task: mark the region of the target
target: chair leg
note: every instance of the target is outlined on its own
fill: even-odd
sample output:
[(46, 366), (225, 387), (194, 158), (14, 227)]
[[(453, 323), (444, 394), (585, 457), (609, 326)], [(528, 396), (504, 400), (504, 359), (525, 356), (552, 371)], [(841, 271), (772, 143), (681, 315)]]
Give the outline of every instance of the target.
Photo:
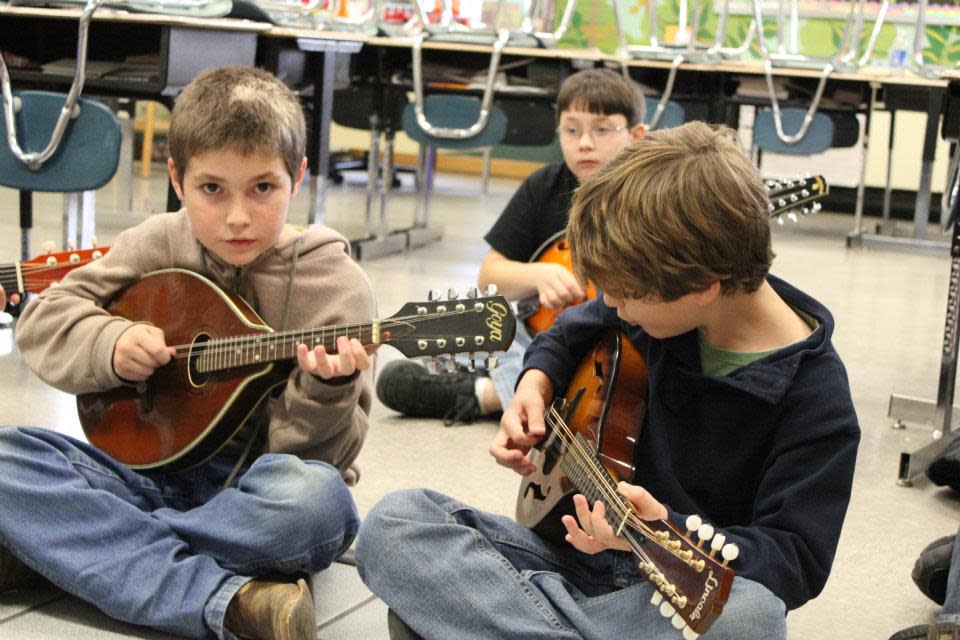
[(148, 100), (145, 104), (143, 138), (141, 154), (140, 178), (149, 178), (152, 167), (152, 151), (154, 139), (154, 127), (156, 103)]
[(95, 233), (95, 218), (96, 192), (92, 190), (78, 193), (64, 193), (63, 198), (63, 248), (82, 248), (92, 246)]
[(483, 149), (482, 174), (482, 194), (487, 196), (489, 186), (492, 155), (492, 147), (486, 147)]
[(122, 106), (117, 115), (121, 128), (121, 145), (118, 166), (115, 176), (117, 188), (117, 209), (122, 212), (128, 212), (132, 209), (133, 193), (132, 182), (133, 178), (134, 138), (134, 121), (130, 114)]
[(379, 124), (379, 117), (373, 113), (370, 117), (370, 138), (367, 162), (367, 183), (364, 233), (369, 237), (375, 237), (379, 234), (374, 227), (373, 218), (373, 208), (377, 190), (377, 178), (379, 170), (380, 156), (379, 144), (381, 132)]
[(32, 199), (32, 192), (25, 190), (19, 190), (19, 197), (20, 229), (21, 231), (21, 259), (25, 261), (31, 258), (30, 241), (30, 235), (33, 224)]
[(421, 203), (414, 220), (414, 227), (426, 227), (429, 223), (429, 214), (431, 194), (433, 186), (436, 168), (437, 152), (436, 147), (427, 147), (424, 165), (424, 173), (422, 181), (422, 194)]

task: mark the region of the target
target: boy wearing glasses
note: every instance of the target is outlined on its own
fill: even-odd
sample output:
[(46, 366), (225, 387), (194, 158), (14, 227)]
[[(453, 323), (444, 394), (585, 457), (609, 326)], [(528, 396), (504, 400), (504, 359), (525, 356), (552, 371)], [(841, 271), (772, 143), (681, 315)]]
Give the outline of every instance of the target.
[[(608, 69), (588, 69), (573, 74), (562, 83), (557, 100), (558, 134), (564, 161), (546, 165), (525, 179), (485, 238), (491, 247), (482, 264), (478, 280), (481, 288), (494, 283), (503, 295), (514, 302), (537, 295), (540, 305), (557, 310), (585, 299), (585, 287), (569, 270), (557, 263), (530, 262), (543, 246), (566, 229), (573, 191), (626, 144), (636, 140), (644, 134), (644, 97), (637, 84)], [(383, 369), (378, 380), (377, 395), (386, 406), (408, 416), (442, 418), (447, 426), (459, 421), (470, 422), (479, 417), (496, 417), (511, 400), (529, 337), (521, 329), (510, 350), (501, 359), (500, 365), (487, 376), (468, 372), (430, 376), (421, 365), (405, 360), (392, 362)]]

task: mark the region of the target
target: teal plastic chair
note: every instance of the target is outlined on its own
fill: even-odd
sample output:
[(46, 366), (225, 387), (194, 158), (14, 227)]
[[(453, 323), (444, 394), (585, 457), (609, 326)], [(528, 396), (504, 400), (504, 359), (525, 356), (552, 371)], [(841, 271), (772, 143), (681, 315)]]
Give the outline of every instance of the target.
[[(15, 156), (8, 143), (8, 134), (5, 119), (0, 120), (0, 184), (20, 191), (21, 252), (24, 259), (29, 258), (29, 232), (32, 225), (32, 191), (72, 193), (93, 191), (110, 181), (117, 169), (120, 155), (121, 130), (118, 118), (109, 108), (102, 104), (85, 98), (78, 98), (74, 113), (55, 152), (36, 169), (30, 168)], [(15, 109), (14, 119), (17, 142), (24, 153), (39, 153), (47, 147), (66, 99), (64, 94), (40, 91), (13, 92)], [(80, 230), (75, 221), (68, 221), (65, 215), (64, 244), (75, 241), (67, 235), (71, 225)], [(92, 217), (88, 226), (92, 230)]]
[[(655, 127), (651, 127), (650, 130), (661, 130), (680, 126), (686, 122), (686, 117), (684, 108), (680, 104), (668, 99), (661, 116)], [(660, 101), (660, 98), (650, 97), (645, 97), (645, 124), (649, 125), (654, 117)]]
[[(753, 146), (761, 152), (766, 151), (784, 154), (797, 155), (809, 155), (824, 152), (833, 145), (834, 135), (834, 122), (826, 113), (816, 112), (804, 137), (793, 144), (784, 143), (778, 135), (773, 111), (769, 108), (758, 110), (753, 127)], [(800, 130), (807, 110), (796, 108), (786, 108), (781, 110), (783, 132), (788, 136)]]
[[(402, 122), (403, 129), (407, 136), (421, 145), (420, 159), (422, 199), (415, 217), (413, 226), (408, 232), (411, 246), (438, 239), (438, 233), (426, 230), (429, 223), (429, 207), (435, 170), (436, 150), (440, 148), (461, 149), (491, 148), (502, 141), (507, 131), (507, 118), (503, 110), (496, 104), (492, 105), (489, 118), (484, 128), (474, 136), (465, 139), (439, 137), (426, 132), (417, 121), (414, 105), (408, 102), (403, 111)], [(431, 95), (424, 98), (424, 114), (431, 126), (450, 129), (467, 129), (479, 121), (481, 106), (480, 99), (461, 95)], [(418, 236), (424, 236), (422, 242)]]

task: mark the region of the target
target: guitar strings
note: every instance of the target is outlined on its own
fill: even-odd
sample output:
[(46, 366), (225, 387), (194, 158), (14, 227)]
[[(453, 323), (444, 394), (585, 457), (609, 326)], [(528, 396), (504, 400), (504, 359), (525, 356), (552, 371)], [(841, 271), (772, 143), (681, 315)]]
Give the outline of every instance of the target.
[[(343, 335), (349, 336), (352, 326), (358, 334), (372, 330), (374, 323), (361, 323), (356, 325), (337, 325), (312, 329), (296, 330), (276, 334), (266, 333), (215, 339), (199, 345), (216, 343), (216, 346), (201, 348), (200, 355), (213, 355), (230, 354), (242, 349), (264, 342), (281, 347), (304, 343), (303, 337), (307, 334), (314, 335), (318, 333), (324, 335), (329, 332), (333, 338)], [(420, 314), (398, 317), (380, 321), (379, 328), (383, 330), (454, 315), (463, 315), (467, 313), (480, 313), (476, 310), (471, 308), (463, 311), (449, 311), (444, 313)], [(175, 358), (190, 357), (198, 343), (174, 345), (176, 351)], [(411, 341), (426, 338), (421, 336), (417, 338), (400, 338), (389, 342)]]
[[(547, 415), (549, 424), (559, 435), (567, 446), (567, 452), (572, 455), (572, 460), (577, 463), (581, 471), (586, 471), (587, 476), (591, 476), (602, 497), (606, 497), (605, 504), (608, 508), (608, 513), (613, 513), (622, 521), (624, 520), (634, 528), (645, 534), (647, 538), (667, 550), (673, 553), (654, 533), (653, 529), (642, 520), (628, 503), (626, 497), (616, 492), (609, 482), (609, 476), (599, 470), (594, 464), (596, 459), (592, 453), (584, 449), (582, 444), (576, 438), (555, 407), (551, 406)], [(645, 561), (649, 562), (649, 558), (643, 553)]]
[[(594, 466), (595, 458), (590, 452), (586, 451), (555, 408), (551, 405), (546, 416), (548, 422), (568, 446), (567, 451), (573, 454), (574, 461), (579, 463), (580, 469), (591, 475), (600, 492), (606, 495), (605, 506), (609, 505), (608, 512), (627, 517), (628, 522), (635, 528), (647, 534), (646, 538), (669, 552), (673, 553), (662, 540), (653, 535), (653, 530), (640, 519), (626, 501), (625, 497), (613, 491), (608, 482), (609, 476), (602, 476), (600, 470)], [(649, 575), (656, 575), (666, 584), (667, 578), (655, 564), (629, 529), (624, 529), (620, 535), (625, 538), (631, 548), (648, 566), (653, 568)]]

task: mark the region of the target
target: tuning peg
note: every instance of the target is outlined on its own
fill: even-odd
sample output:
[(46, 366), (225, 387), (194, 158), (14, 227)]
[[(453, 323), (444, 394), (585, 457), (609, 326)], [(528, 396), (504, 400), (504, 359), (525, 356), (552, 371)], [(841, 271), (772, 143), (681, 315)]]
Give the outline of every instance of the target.
[(91, 239), (91, 248), (96, 248), (100, 245), (98, 245), (98, 241), (96, 236), (92, 236)]
[(686, 622), (679, 613), (675, 613), (671, 618), (671, 623), (674, 628), (679, 630), (684, 628), (686, 626)]
[(498, 358), (489, 354), (484, 361), (484, 365), (487, 370), (490, 371), (494, 369), (498, 366)]
[(428, 301), (436, 301), (441, 299), (441, 294), (439, 290), (435, 289), (431, 289), (428, 293)]
[(777, 224), (781, 225), (781, 226), (785, 224), (782, 216), (777, 216), (776, 219)]
[(788, 220), (789, 218), (792, 222), (796, 222), (798, 221), (798, 217), (795, 212), (792, 211), (787, 214)]
[(768, 203), (768, 212), (772, 213), (776, 210), (776, 206), (772, 203)]
[(688, 536), (693, 532), (699, 529), (702, 524), (702, 520), (699, 515), (694, 514), (687, 517), (685, 524), (686, 526)]
[(57, 245), (52, 241), (48, 240), (41, 244), (41, 250), (46, 253), (51, 253), (55, 252)]
[(712, 539), (710, 545), (710, 556), (713, 557), (715, 556), (716, 552), (720, 551), (724, 545), (725, 541), (725, 535), (721, 533), (717, 533)]
[(661, 603), (664, 599), (663, 595), (658, 591), (654, 590), (650, 601), (654, 606), (659, 607)]
[(813, 213), (819, 212), (822, 208), (822, 204), (819, 202), (814, 202), (812, 206), (812, 209)]
[(442, 369), (442, 365), (438, 360), (436, 356), (433, 356), (431, 360), (427, 364), (427, 368), (430, 373), (435, 375), (440, 373)]
[(455, 359), (451, 357), (451, 359), (447, 361), (446, 366), (446, 370), (450, 373), (456, 373), (459, 371), (460, 367), (459, 363)]
[(696, 640), (700, 637), (699, 634), (694, 631), (688, 626), (683, 628), (682, 635), (685, 640)]
[(478, 291), (476, 287), (470, 287), (467, 291), (466, 296), (469, 298), (477, 298), (478, 296)]
[(485, 290), (485, 296), (489, 297), (497, 294), (498, 289), (496, 284), (490, 283), (492, 284), (488, 284)]
[(676, 611), (672, 604), (668, 601), (664, 600), (660, 605), (659, 609), (662, 616), (666, 618), (672, 617)]
[(705, 542), (711, 538), (714, 534), (714, 527), (709, 524), (703, 524), (698, 528), (697, 534), (700, 540), (698, 543), (698, 547), (701, 547), (703, 542)]
[(738, 557), (739, 553), (739, 549), (737, 545), (733, 543), (727, 543), (721, 550), (721, 556), (723, 559), (724, 566)]
[(467, 367), (469, 372), (473, 373), (476, 372), (475, 354), (471, 352), (468, 356), (468, 363)]
[(457, 289), (451, 288), (449, 288), (447, 294), (447, 299), (450, 300), (454, 300), (458, 298), (459, 297), (459, 293)]

